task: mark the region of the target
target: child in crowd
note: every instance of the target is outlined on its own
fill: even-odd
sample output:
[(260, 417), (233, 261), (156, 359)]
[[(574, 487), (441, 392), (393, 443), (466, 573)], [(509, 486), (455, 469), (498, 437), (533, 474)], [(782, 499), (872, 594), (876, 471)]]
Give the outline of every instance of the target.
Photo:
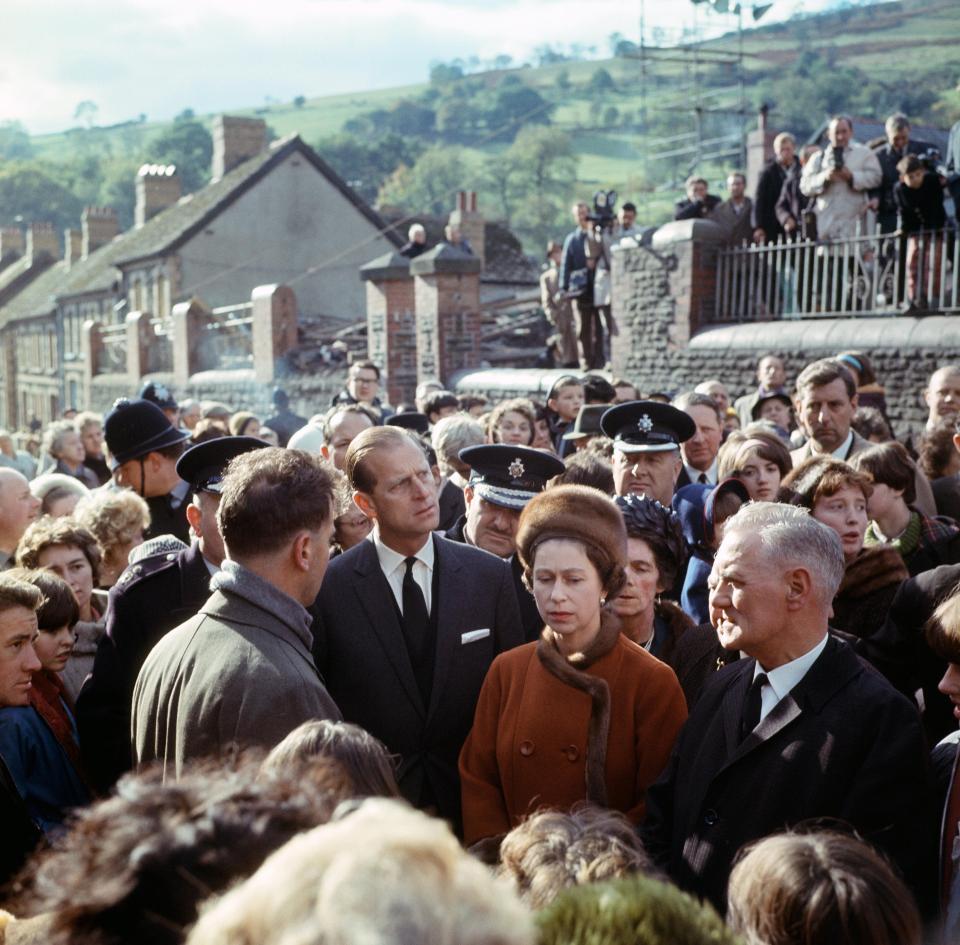
[(561, 458), (573, 451), (573, 441), (563, 439), (563, 435), (572, 429), (584, 399), (584, 388), (581, 379), (573, 375), (563, 375), (554, 382), (548, 395), (547, 406), (550, 413), (550, 422), (554, 448)]

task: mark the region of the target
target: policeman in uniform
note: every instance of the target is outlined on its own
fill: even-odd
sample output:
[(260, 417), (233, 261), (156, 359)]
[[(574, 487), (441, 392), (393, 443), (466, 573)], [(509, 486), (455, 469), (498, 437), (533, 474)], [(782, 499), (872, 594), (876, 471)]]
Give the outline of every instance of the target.
[(476, 546), (509, 561), (519, 604), (525, 641), (537, 640), (544, 625), (533, 596), (522, 582), (522, 571), (516, 555), (516, 533), (521, 511), (532, 498), (546, 488), (547, 481), (565, 470), (563, 462), (553, 455), (526, 447), (502, 444), (467, 447), (459, 452), (459, 458), (471, 468), (470, 478), (464, 489), (466, 511), (445, 535), (448, 539)]
[(172, 534), (184, 541), (189, 541), (189, 526), (185, 513), (190, 501), (190, 485), (176, 474), (176, 465), (190, 432), (176, 429), (159, 406), (148, 400), (118, 399), (104, 421), (104, 436), (110, 452), (110, 463), (114, 480), (119, 486), (131, 488), (144, 498), (150, 510), (151, 524), (144, 534), (147, 539), (163, 534)]
[(268, 445), (254, 437), (227, 436), (200, 443), (182, 455), (176, 465), (177, 474), (195, 490), (186, 513), (197, 539), (180, 552), (169, 551), (139, 560), (124, 571), (109, 595), (105, 633), (98, 646), (93, 668), (78, 697), (76, 714), (85, 769), (95, 788), (105, 793), (132, 764), (130, 748), (130, 712), (133, 689), (140, 667), (157, 641), (173, 628), (193, 616), (209, 596), (209, 582), (225, 557), (216, 517), (223, 474), (231, 458)]
[(678, 477), (683, 466), (679, 445), (694, 436), (696, 432), (695, 422), (688, 414), (668, 404), (646, 400), (623, 403), (608, 409), (601, 418), (601, 431), (614, 442), (613, 470), (616, 495), (643, 494), (658, 501), (665, 507), (670, 506)]
[(139, 394), (139, 399), (150, 401), (160, 408), (171, 424), (175, 428), (180, 426), (180, 412), (178, 402), (168, 387), (161, 383), (149, 382), (144, 385)]

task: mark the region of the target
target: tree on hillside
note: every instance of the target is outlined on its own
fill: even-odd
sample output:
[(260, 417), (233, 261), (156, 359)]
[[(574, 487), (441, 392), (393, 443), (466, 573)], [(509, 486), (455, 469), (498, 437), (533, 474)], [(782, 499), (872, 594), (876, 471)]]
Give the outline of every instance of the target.
[(616, 86), (614, 81), (609, 71), (602, 67), (595, 70), (591, 76), (587, 86), (588, 91), (594, 94), (615, 90)]
[(429, 80), (432, 85), (445, 85), (463, 78), (465, 72), (460, 64), (451, 64), (440, 62), (435, 62), (430, 65)]
[(385, 182), (378, 197), (378, 204), (398, 207), (412, 214), (421, 213), (440, 215), (447, 213), (452, 207), (454, 194), (461, 189), (475, 189), (459, 149), (447, 147), (434, 147), (425, 151), (412, 167), (405, 165), (398, 168)]
[(57, 230), (78, 226), (83, 205), (81, 200), (52, 176), (49, 168), (37, 162), (11, 162), (0, 167), (0, 225), (14, 225), (19, 222), (51, 222)]
[(33, 156), (33, 149), (27, 129), (19, 121), (5, 121), (0, 124), (0, 160), (5, 161), (28, 159)]
[(502, 155), (489, 157), (485, 164), (485, 183), (496, 199), (503, 217), (529, 244), (537, 245), (543, 244), (565, 226), (567, 221), (567, 208), (576, 176), (577, 162), (570, 138), (557, 128), (527, 127), (520, 132), (511, 147)]
[(74, 118), (82, 122), (89, 129), (95, 124), (99, 111), (97, 104), (91, 100), (83, 100), (77, 104), (74, 114)]
[(364, 200), (372, 204), (387, 178), (401, 165), (412, 166), (423, 151), (423, 146), (417, 141), (394, 134), (390, 134), (374, 143), (346, 135), (339, 135), (318, 141), (314, 146), (319, 155), (332, 166)]
[(549, 125), (550, 116), (554, 106), (535, 89), (522, 83), (503, 83), (497, 91), (493, 105), (487, 116), (487, 124), (492, 138), (512, 140), (521, 128), (530, 125)]
[(176, 165), (181, 179), (184, 192), (193, 192), (206, 184), (210, 177), (213, 142), (210, 133), (202, 123), (192, 118), (178, 117), (171, 126), (156, 137), (148, 147), (148, 158), (150, 162)]

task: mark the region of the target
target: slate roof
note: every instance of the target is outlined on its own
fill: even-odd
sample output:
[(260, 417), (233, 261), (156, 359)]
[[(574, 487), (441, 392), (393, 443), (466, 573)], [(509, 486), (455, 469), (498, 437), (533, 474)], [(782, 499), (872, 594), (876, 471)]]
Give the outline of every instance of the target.
[[(129, 231), (124, 235), (122, 250), (117, 261), (122, 265), (172, 252), (202, 229), (225, 208), (235, 201), (294, 151), (298, 151), (323, 175), (333, 184), (350, 203), (378, 229), (383, 230), (388, 224), (359, 197), (313, 149), (306, 145), (297, 134), (272, 142), (269, 148), (239, 165), (221, 178), (182, 198), (175, 204), (150, 219), (142, 228)], [(392, 233), (388, 235), (398, 246), (402, 245)]]
[(8, 303), (0, 307), (0, 324), (4, 325), (11, 321), (23, 318), (50, 314), (54, 311), (56, 303), (56, 293), (66, 273), (66, 263), (61, 260), (54, 264), (13, 297)]

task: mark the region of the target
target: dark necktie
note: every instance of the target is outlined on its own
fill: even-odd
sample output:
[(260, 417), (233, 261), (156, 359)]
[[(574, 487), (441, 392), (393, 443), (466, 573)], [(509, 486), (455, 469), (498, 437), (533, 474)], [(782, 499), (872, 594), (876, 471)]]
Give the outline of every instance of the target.
[(405, 571), (402, 587), (402, 628), (407, 649), (417, 682), (425, 702), (429, 700), (431, 677), (429, 655), (426, 650), (430, 635), (430, 620), (423, 594), (413, 575), (413, 568), (417, 558), (408, 556), (405, 560)]
[(709, 484), (709, 479), (706, 473), (701, 472), (698, 477), (698, 484)]
[(753, 730), (759, 724), (762, 707), (762, 689), (767, 680), (766, 673), (760, 673), (753, 681), (747, 693), (744, 703), (741, 721), (740, 739), (741, 743)]

